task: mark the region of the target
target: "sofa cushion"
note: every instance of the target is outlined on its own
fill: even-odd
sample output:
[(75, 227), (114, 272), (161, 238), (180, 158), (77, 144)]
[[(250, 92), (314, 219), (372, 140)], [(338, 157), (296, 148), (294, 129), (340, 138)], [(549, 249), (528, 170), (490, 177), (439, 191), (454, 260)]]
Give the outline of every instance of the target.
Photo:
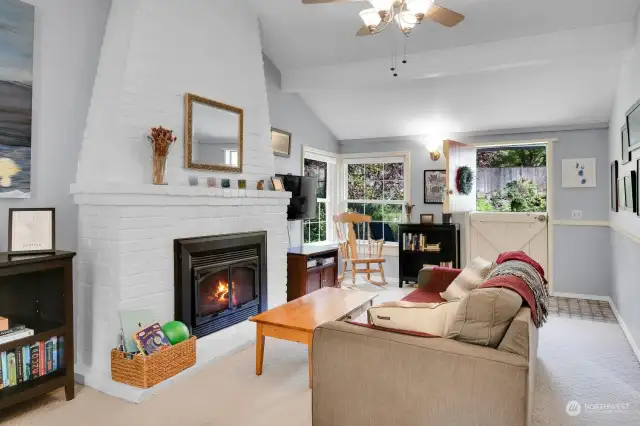
[(473, 290), (477, 288), (484, 280), (490, 272), (493, 264), (479, 257), (477, 257), (471, 261), (453, 281), (444, 292), (440, 293), (443, 299), (450, 301), (460, 300)]
[(456, 317), (457, 308), (458, 302), (430, 303), (415, 303), (403, 301), (389, 302), (369, 308), (368, 313), (369, 322), (379, 327), (392, 330), (401, 330), (413, 332), (424, 333), (434, 336), (444, 337), (447, 334)]
[(439, 293), (435, 292), (427, 291), (420, 289), (418, 289), (401, 299), (403, 301), (417, 303), (441, 303), (446, 301), (441, 297)]
[(504, 288), (483, 288), (474, 290), (464, 297), (458, 304), (454, 323), (450, 327), (445, 337), (469, 343), (497, 348), (513, 319), (518, 312), (522, 304), (522, 298), (514, 291)]
[(529, 346), (531, 322), (531, 318), (530, 309), (526, 307), (522, 307), (513, 319), (497, 349), (503, 351), (520, 355), (528, 359), (529, 357)]

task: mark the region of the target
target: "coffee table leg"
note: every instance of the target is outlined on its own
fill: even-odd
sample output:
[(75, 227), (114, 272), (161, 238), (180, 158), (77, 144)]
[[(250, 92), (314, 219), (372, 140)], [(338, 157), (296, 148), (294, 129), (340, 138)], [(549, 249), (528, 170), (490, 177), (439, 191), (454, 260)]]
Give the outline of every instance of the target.
[(262, 375), (263, 364), (264, 354), (264, 348), (265, 338), (263, 334), (263, 325), (258, 323), (257, 325), (256, 346), (256, 375)]
[(309, 333), (308, 344), (308, 357), (309, 377), (309, 388), (312, 388), (312, 369), (313, 371), (312, 364), (312, 351), (313, 337), (313, 333)]

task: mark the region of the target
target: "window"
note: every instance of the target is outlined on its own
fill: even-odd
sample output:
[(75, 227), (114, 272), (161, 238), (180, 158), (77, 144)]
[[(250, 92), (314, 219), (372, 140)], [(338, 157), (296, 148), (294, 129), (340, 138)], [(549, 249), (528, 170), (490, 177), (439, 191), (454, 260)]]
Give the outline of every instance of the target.
[(379, 159), (355, 160), (345, 160), (347, 210), (364, 214), (371, 216), (372, 222), (370, 226), (372, 238), (378, 240), (382, 239), (386, 242), (398, 242), (398, 225), (401, 221), (405, 199), (405, 158), (381, 158)]
[(547, 189), (546, 146), (534, 145), (515, 146), (482, 148), (477, 150), (476, 211), (505, 212), (547, 212)]
[(303, 223), (303, 239), (304, 243), (322, 242), (327, 240), (327, 185), (328, 163), (314, 159), (304, 158), (304, 176), (314, 176), (318, 178), (317, 201), (316, 215), (315, 219), (305, 220)]
[(225, 164), (228, 165), (237, 167), (238, 163), (238, 154), (237, 150), (224, 149), (225, 159)]

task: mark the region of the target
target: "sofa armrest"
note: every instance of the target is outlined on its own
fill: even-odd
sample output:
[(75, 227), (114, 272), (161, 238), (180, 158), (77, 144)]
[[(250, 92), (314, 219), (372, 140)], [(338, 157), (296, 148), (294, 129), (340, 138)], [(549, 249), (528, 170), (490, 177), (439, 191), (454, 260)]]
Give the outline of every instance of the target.
[(428, 424), (439, 425), (499, 425), (522, 426), (527, 425), (528, 363), (526, 358), (515, 354), (447, 339), (416, 337), (362, 327), (342, 322), (331, 322), (322, 325), (314, 332), (312, 361), (313, 377), (313, 392), (312, 413), (314, 426), (357, 425), (379, 426), (388, 425), (419, 426)]
[(461, 273), (461, 269), (434, 267), (425, 267), (418, 273), (418, 285), (421, 290), (436, 293), (444, 292), (454, 279)]

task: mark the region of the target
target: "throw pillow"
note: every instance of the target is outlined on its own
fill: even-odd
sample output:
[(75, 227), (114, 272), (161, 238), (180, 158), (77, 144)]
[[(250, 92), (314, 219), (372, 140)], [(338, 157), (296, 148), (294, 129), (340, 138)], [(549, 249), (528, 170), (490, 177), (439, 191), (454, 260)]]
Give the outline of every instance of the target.
[(469, 343), (496, 348), (502, 340), (510, 324), (522, 305), (522, 297), (514, 291), (504, 288), (482, 288), (473, 291), (463, 298), (458, 304), (455, 321), (450, 327), (449, 331), (445, 337)]
[(477, 288), (484, 280), (492, 269), (492, 263), (485, 260), (479, 257), (477, 257), (471, 261), (453, 281), (444, 292), (440, 293), (441, 297), (448, 301), (453, 301), (460, 300), (473, 290)]
[(425, 333), (434, 336), (442, 337), (446, 335), (453, 324), (456, 316), (458, 302), (430, 303), (415, 303), (403, 301), (389, 302), (369, 308), (368, 313), (369, 322), (377, 326), (387, 329)]

